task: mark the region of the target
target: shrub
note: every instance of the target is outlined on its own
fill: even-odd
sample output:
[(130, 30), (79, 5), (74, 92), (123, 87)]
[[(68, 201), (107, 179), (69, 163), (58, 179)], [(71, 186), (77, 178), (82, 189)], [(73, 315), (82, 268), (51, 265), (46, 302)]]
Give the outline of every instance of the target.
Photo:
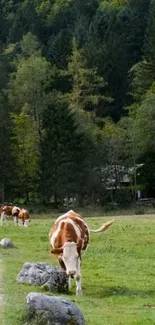
[(114, 201), (118, 203), (118, 204), (122, 206), (126, 206), (132, 203), (132, 200), (131, 193), (128, 188), (123, 188), (116, 190), (116, 191), (114, 195)]

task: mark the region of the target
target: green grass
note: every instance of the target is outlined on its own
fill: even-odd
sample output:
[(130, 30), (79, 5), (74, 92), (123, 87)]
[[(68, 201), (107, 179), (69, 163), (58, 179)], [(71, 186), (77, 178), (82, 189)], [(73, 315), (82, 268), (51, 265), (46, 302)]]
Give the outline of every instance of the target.
[[(155, 325), (155, 309), (151, 308), (145, 308), (146, 305), (155, 306), (155, 220), (153, 216), (144, 215), (140, 217), (136, 216), (121, 217), (117, 217), (115, 223), (106, 233), (96, 234), (92, 234), (90, 244), (86, 253), (83, 257), (82, 266), (82, 277), (83, 297), (75, 297), (75, 282), (68, 298), (74, 302), (81, 310), (85, 316), (86, 324), (93, 325)], [(4, 226), (0, 228), (0, 238), (8, 237), (12, 239), (16, 246), (14, 249), (4, 249), (0, 248), (0, 256), (3, 260), (3, 287), (5, 294), (5, 304), (3, 313), (4, 325), (23, 325), (25, 313), (25, 298), (28, 293), (33, 291), (44, 292), (40, 287), (34, 287), (16, 282), (16, 277), (24, 262), (40, 262), (44, 261), (54, 265), (58, 265), (56, 258), (49, 256), (49, 248), (48, 233), (54, 221), (50, 218), (42, 218), (32, 220), (30, 227), (26, 228), (15, 227), (10, 220), (10, 226)], [(107, 218), (87, 218), (87, 223), (91, 228), (95, 228), (101, 225)]]

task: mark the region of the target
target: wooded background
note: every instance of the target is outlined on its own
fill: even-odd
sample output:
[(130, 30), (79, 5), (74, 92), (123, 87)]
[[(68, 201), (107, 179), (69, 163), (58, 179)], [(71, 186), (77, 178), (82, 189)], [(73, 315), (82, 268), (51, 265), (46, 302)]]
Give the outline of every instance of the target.
[[(0, 5), (0, 201), (7, 201), (43, 203), (53, 202), (62, 205), (71, 198), (73, 203), (81, 205), (94, 204), (103, 204), (114, 201), (120, 204), (127, 204), (136, 199), (136, 190), (141, 189), (149, 196), (155, 196), (155, 1), (143, 0), (1, 0)], [(128, 174), (128, 181), (123, 183), (124, 174)]]

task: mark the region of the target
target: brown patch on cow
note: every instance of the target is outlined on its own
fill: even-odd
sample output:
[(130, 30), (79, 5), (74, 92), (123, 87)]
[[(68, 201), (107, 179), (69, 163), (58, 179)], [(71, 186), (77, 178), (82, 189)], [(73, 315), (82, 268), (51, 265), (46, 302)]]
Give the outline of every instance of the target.
[(72, 224), (64, 222), (61, 220), (57, 222), (55, 224), (50, 232), (49, 238), (50, 236), (50, 239), (59, 226), (60, 221), (61, 223), (60, 230), (55, 239), (54, 247), (57, 248), (62, 247), (66, 241), (75, 242), (77, 242), (78, 238), (75, 230)]
[(14, 217), (17, 217), (17, 219), (20, 211), (20, 209), (18, 207), (15, 213), (12, 213), (13, 218)]
[[(55, 243), (55, 247), (58, 247), (63, 246), (63, 245), (67, 238), (68, 242), (70, 239), (70, 241), (77, 242), (77, 237), (76, 232), (71, 224), (65, 223), (65, 219), (69, 218), (74, 221), (75, 224), (79, 229), (81, 233), (81, 238), (83, 241), (82, 250), (85, 250), (87, 247), (89, 240), (89, 232), (88, 227), (83, 218), (78, 214), (71, 210), (72, 211), (68, 211), (62, 218), (57, 221), (56, 222), (51, 230), (49, 237), (51, 238), (53, 234), (57, 229), (59, 225), (60, 221), (61, 223), (61, 241), (58, 233), (58, 236), (57, 243)], [(61, 221), (64, 220), (64, 222)], [(65, 227), (66, 229), (63, 228)]]
[(83, 240), (80, 238), (79, 240), (78, 238), (77, 245), (77, 251), (79, 255), (79, 256), (81, 260), (81, 252), (83, 244)]
[(3, 213), (4, 211), (6, 215), (11, 215), (12, 213), (13, 206), (2, 206), (1, 208)]
[(57, 248), (52, 248), (51, 250), (51, 254), (58, 254), (56, 255), (63, 253), (63, 248), (61, 247)]
[[(70, 211), (63, 216), (59, 218), (56, 221), (51, 230), (49, 236), (50, 241), (52, 237), (55, 232), (60, 226), (60, 231), (58, 232), (54, 242), (54, 246), (51, 250), (52, 255), (53, 254), (57, 254), (57, 257), (61, 267), (64, 269), (66, 269), (64, 262), (63, 262), (61, 257), (63, 253), (63, 245), (67, 242), (73, 242), (77, 244), (77, 251), (79, 255), (79, 256), (81, 260), (81, 251), (86, 249), (87, 246), (89, 241), (89, 231), (87, 225), (82, 217), (72, 211)], [(65, 222), (65, 218), (66, 220), (67, 218), (71, 219), (75, 225), (75, 226), (79, 228), (80, 234), (80, 239), (77, 235), (76, 231), (74, 227), (71, 223)]]
[(59, 263), (61, 267), (65, 270), (66, 270), (66, 267), (60, 255), (59, 254), (58, 259)]
[(24, 209), (21, 209), (18, 214), (18, 219), (22, 221), (23, 225), (25, 221), (30, 220), (30, 216), (28, 211)]

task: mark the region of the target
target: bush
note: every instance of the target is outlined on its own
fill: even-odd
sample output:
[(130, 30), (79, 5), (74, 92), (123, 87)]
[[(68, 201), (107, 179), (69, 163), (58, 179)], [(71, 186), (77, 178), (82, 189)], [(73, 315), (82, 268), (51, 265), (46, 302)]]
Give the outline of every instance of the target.
[(137, 207), (135, 210), (135, 214), (137, 215), (141, 215), (145, 214), (145, 211), (143, 207)]
[(118, 210), (118, 204), (114, 203), (110, 203), (104, 206), (104, 212), (106, 213), (116, 211)]
[(115, 194), (114, 195), (114, 201), (118, 203), (119, 205), (124, 206), (130, 205), (132, 202), (131, 192), (130, 192), (128, 188), (124, 188), (116, 190)]

